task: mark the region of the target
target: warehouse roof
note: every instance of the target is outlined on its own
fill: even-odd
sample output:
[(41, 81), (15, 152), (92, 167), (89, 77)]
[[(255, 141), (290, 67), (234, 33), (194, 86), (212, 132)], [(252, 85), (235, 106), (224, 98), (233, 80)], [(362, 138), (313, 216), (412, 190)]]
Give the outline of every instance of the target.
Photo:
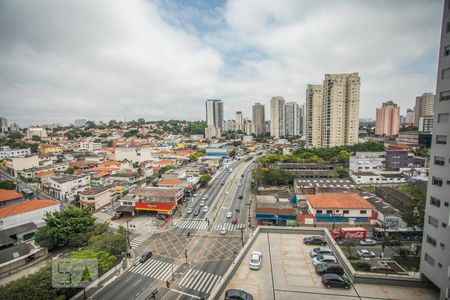
[(314, 209), (324, 209), (328, 208), (335, 209), (374, 209), (373, 205), (366, 200), (361, 197), (358, 193), (325, 193), (327, 194), (322, 194), (306, 195), (306, 198), (310, 205)]

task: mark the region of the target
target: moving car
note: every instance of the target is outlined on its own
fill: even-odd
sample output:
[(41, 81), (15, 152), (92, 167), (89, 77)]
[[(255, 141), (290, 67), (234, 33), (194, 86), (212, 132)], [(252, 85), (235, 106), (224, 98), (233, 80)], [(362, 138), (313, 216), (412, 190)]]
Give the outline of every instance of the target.
[(331, 249), (322, 247), (317, 247), (310, 250), (310, 256), (313, 257), (314, 257), (320, 254), (325, 255), (332, 255), (333, 253)]
[(253, 300), (253, 296), (250, 294), (242, 290), (236, 289), (230, 289), (226, 291), (225, 296), (225, 300)]
[(201, 201), (200, 204), (201, 207), (205, 205), (205, 201)]
[(243, 199), (243, 195), (239, 195), (238, 198), (240, 200), (242, 200)]
[(198, 195), (198, 193), (193, 193), (192, 195), (193, 197), (197, 197)]
[(205, 194), (202, 198), (202, 200), (207, 200), (209, 198), (208, 194)]
[(261, 253), (257, 251), (253, 251), (251, 254), (250, 259), (250, 263), (249, 265), (250, 269), (255, 270), (259, 270), (261, 266), (262, 259), (262, 255)]
[(367, 258), (375, 257), (376, 256), (375, 253), (369, 250), (365, 249), (359, 249), (361, 250), (357, 250), (357, 255), (358, 257)]
[(230, 174), (232, 172), (232, 168), (229, 168), (228, 172), (229, 171)]
[(223, 180), (221, 183), (222, 187), (225, 183)]
[(190, 214), (194, 211), (193, 210), (190, 206), (187, 210), (187, 213)]
[(333, 274), (343, 275), (345, 273), (343, 268), (339, 264), (333, 263), (322, 263), (314, 266), (316, 271), (319, 275), (328, 274), (332, 273)]
[(327, 241), (321, 236), (308, 236), (310, 237), (305, 237), (303, 240), (304, 243), (308, 245), (326, 245), (327, 243)]
[(360, 241), (360, 245), (365, 246), (370, 246), (375, 245), (378, 243), (375, 240), (371, 239), (365, 239)]
[(338, 245), (341, 246), (355, 246), (355, 242), (352, 240), (342, 239), (338, 239), (337, 242)]
[(317, 264), (332, 262), (330, 263), (335, 263), (337, 262), (336, 258), (332, 255), (324, 255), (320, 254), (315, 257), (314, 257), (312, 261), (314, 266), (319, 265)]
[(203, 211), (203, 212), (207, 212), (208, 210), (208, 206), (204, 206)]
[(233, 218), (231, 221), (231, 224), (237, 224), (237, 218)]
[(322, 283), (328, 288), (334, 287), (338, 287), (348, 289), (352, 286), (351, 285), (350, 281), (346, 278), (336, 274), (328, 273), (330, 274), (326, 274), (322, 275)]
[(227, 218), (231, 218), (232, 216), (232, 212), (227, 212), (226, 217)]
[(196, 209), (194, 212), (194, 216), (198, 216), (200, 212), (199, 209)]
[(221, 235), (225, 235), (227, 232), (227, 228), (226, 227), (222, 227), (221, 231), (220, 232)]
[(151, 251), (141, 256), (140, 261), (141, 263), (145, 263), (146, 261), (152, 257), (152, 253)]

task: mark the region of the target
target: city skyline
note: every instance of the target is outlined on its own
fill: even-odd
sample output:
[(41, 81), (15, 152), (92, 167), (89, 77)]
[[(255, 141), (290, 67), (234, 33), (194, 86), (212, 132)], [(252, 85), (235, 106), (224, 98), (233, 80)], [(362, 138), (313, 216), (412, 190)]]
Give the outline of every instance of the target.
[[(304, 92), (308, 83), (320, 81), (325, 73), (342, 73), (358, 71), (363, 81), (361, 88), (361, 117), (374, 117), (375, 108), (383, 101), (394, 99), (404, 111), (411, 106), (416, 96), (435, 89), (437, 55), (440, 2), (408, 2), (407, 10), (401, 3), (381, 2), (376, 5), (357, 1), (340, 4), (324, 2), (314, 3), (297, 1), (257, 3), (251, 1), (179, 2), (155, 2), (133, 1), (128, 3), (76, 2), (65, 4), (45, 0), (38, 5), (28, 2), (23, 5), (15, 2), (2, 3), (0, 36), (4, 42), (0, 50), (0, 75), (2, 116), (23, 126), (84, 118), (89, 120), (134, 119), (142, 117), (148, 120), (172, 119), (203, 120), (203, 100), (210, 98), (222, 99), (230, 109), (225, 111), (224, 119), (231, 119), (236, 111), (242, 111), (245, 116), (251, 116), (251, 105), (256, 101), (268, 106), (272, 96), (281, 95), (288, 102), (306, 103)], [(401, 19), (414, 18), (415, 28), (406, 28)], [(323, 47), (322, 38), (325, 34), (331, 47)], [(334, 20), (353, 20), (334, 27)], [(85, 19), (82, 27), (77, 22), (79, 15)], [(46, 5), (55, 9), (41, 10)], [(370, 39), (361, 38), (370, 35)]]

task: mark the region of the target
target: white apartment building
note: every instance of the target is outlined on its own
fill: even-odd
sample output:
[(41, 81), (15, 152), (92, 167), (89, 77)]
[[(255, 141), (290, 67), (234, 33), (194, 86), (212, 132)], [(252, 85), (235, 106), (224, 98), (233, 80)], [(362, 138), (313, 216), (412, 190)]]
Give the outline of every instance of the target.
[(241, 130), (240, 131), (244, 132), (245, 128), (244, 127), (244, 120), (243, 115), (241, 111), (237, 111), (236, 113), (235, 124), (235, 130), (237, 131)]
[(92, 152), (98, 150), (100, 150), (102, 148), (102, 144), (98, 142), (88, 141), (82, 141), (81, 140), (79, 149), (85, 149)]
[(450, 177), (450, 75), (450, 33), (449, 29), (450, 23), (450, 0), (445, 0), (443, 8), (443, 16), (440, 45), (436, 95), (434, 103), (434, 118), (431, 152), (430, 173), (427, 192), (424, 227), (421, 256), (420, 272), (440, 289), (440, 300), (450, 299)]
[(37, 136), (41, 138), (46, 138), (47, 136), (47, 132), (45, 128), (37, 127), (31, 127), (27, 129), (27, 131), (26, 138), (30, 139), (34, 136)]
[(127, 160), (133, 162), (139, 162), (139, 163), (150, 160), (154, 160), (153, 154), (154, 150), (152, 148), (148, 147), (116, 147), (115, 150), (114, 156), (114, 160), (119, 161)]
[(216, 137), (220, 137), (221, 133), (223, 129), (224, 118), (223, 103), (221, 100), (209, 99), (205, 101), (206, 114), (206, 118), (207, 128), (205, 128), (205, 137), (208, 138)]
[(300, 106), (298, 103), (294, 102), (288, 102), (285, 106), (285, 131), (287, 136), (296, 136), (300, 135)]
[(274, 137), (278, 138), (284, 136), (285, 136), (285, 102), (284, 98), (280, 96), (272, 97), (272, 98), (270, 102), (271, 112), (270, 133), (272, 137)]
[(41, 227), (45, 225), (44, 219), (47, 213), (51, 213), (56, 212), (60, 210), (60, 203), (56, 201), (52, 200), (31, 200), (10, 205), (6, 207), (0, 208), (0, 230), (2, 230), (26, 224), (31, 222), (35, 224), (37, 227)]
[(27, 156), (31, 155), (31, 149), (28, 148), (24, 149), (12, 149), (8, 146), (4, 146), (0, 148), (0, 160), (3, 159), (13, 157), (20, 157)]
[(386, 154), (383, 150), (383, 152), (356, 152), (355, 156), (350, 157), (350, 162), (349, 167), (350, 171), (355, 172), (362, 172), (379, 171), (384, 169), (385, 165), (385, 158)]
[(40, 163), (39, 157), (36, 155), (32, 156), (20, 157), (14, 157), (6, 158), (6, 167), (9, 173), (14, 176), (16, 177), (19, 173), (21, 171), (32, 168), (40, 166), (39, 161)]
[(56, 198), (63, 201), (73, 201), (75, 196), (78, 192), (82, 191), (90, 187), (90, 175), (73, 176), (75, 175), (61, 175), (59, 176), (54, 176), (47, 179), (43, 183), (44, 189), (48, 190), (49, 194), (53, 195)]
[(325, 79), (323, 83), (323, 108), (322, 112), (321, 147), (329, 147), (345, 145), (350, 145), (358, 143), (359, 117), (360, 93), (360, 78), (356, 72), (349, 74), (325, 74)]
[(258, 135), (265, 133), (265, 106), (259, 103), (255, 103), (252, 107), (252, 121), (254, 128), (255, 134)]
[(314, 147), (321, 147), (321, 135), (322, 121), (323, 99), (323, 89), (322, 85), (316, 85), (308, 84), (306, 92), (306, 100), (305, 107), (306, 105), (305, 120), (305, 129), (306, 141), (307, 145)]

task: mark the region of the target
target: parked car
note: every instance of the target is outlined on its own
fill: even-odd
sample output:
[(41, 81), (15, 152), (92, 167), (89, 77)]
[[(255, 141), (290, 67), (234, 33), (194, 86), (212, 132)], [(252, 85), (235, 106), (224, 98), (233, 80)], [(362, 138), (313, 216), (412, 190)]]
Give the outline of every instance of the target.
[(226, 184), (225, 183), (223, 180), (221, 183), (222, 186)]
[(227, 212), (226, 217), (227, 218), (231, 218), (232, 216), (232, 212)]
[(323, 262), (330, 262), (335, 263), (337, 262), (336, 258), (332, 255), (324, 255), (320, 254), (316, 256), (315, 256), (312, 261), (314, 266), (315, 266), (322, 263)]
[(56, 260), (63, 257), (68, 255), (70, 253), (63, 252), (61, 253), (59, 253), (52, 257), (53, 260)]
[(251, 254), (250, 259), (250, 263), (249, 265), (250, 269), (255, 270), (259, 270), (261, 266), (262, 259), (262, 255), (260, 252), (254, 251)]
[(205, 205), (205, 201), (201, 201), (200, 204), (201, 208), (202, 207)]
[(365, 246), (372, 246), (377, 244), (377, 242), (375, 240), (371, 239), (365, 239), (360, 241), (360, 245)]
[(158, 215), (157, 214), (156, 219), (164, 221), (164, 219), (165, 221), (167, 217), (163, 215)]
[(322, 264), (315, 265), (315, 269), (318, 274), (320, 275), (333, 273), (334, 274), (342, 275), (345, 273), (343, 267), (336, 263), (320, 263)]
[(226, 227), (222, 227), (221, 231), (220, 232), (221, 235), (225, 235), (227, 232), (227, 228)]
[(207, 200), (209, 198), (208, 194), (205, 194), (202, 198), (202, 200)]
[(204, 206), (203, 208), (203, 212), (207, 212), (208, 210), (208, 206)]
[(369, 250), (365, 249), (360, 249), (358, 250), (357, 251), (357, 255), (358, 257), (367, 258), (376, 257), (375, 253)]
[(224, 300), (253, 300), (253, 296), (250, 294), (242, 290), (236, 289), (230, 289), (226, 291)]
[(194, 216), (198, 216), (200, 212), (199, 208), (198, 210), (197, 208), (194, 212)]
[(152, 253), (151, 251), (141, 256), (140, 261), (141, 263), (145, 263), (146, 261), (152, 257)]
[(193, 210), (190, 206), (187, 210), (187, 213), (190, 214), (194, 211)]
[(236, 217), (231, 220), (231, 224), (237, 224), (237, 218)]
[(198, 195), (198, 193), (193, 193), (192, 195), (193, 197), (197, 197)]
[(308, 236), (310, 237), (305, 237), (303, 240), (304, 243), (308, 245), (326, 245), (327, 243), (327, 241), (321, 236)]
[(351, 285), (350, 281), (346, 278), (336, 274), (330, 273), (326, 274), (324, 274), (321, 279), (323, 284), (328, 288), (336, 287), (348, 289), (352, 286)]
[(314, 257), (320, 254), (325, 255), (332, 255), (333, 253), (331, 249), (322, 247), (317, 247), (310, 250), (310, 256), (313, 257)]
[(113, 215), (112, 219), (119, 219), (123, 217), (123, 212), (117, 212)]
[(243, 199), (243, 195), (239, 195), (238, 198), (240, 200), (242, 200)]

